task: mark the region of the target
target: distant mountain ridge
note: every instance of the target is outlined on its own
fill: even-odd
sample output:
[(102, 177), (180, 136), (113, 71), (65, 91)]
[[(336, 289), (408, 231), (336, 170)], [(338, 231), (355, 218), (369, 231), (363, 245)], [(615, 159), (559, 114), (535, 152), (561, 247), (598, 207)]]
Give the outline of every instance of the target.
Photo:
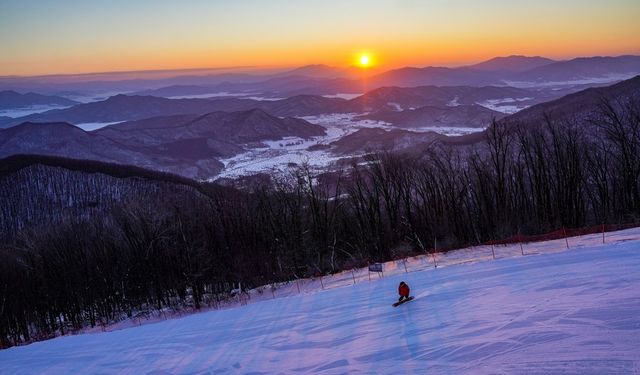
[(5, 109), (12, 109), (23, 108), (40, 105), (71, 106), (79, 103), (77, 102), (63, 97), (55, 96), (43, 95), (31, 92), (22, 94), (11, 90), (7, 90), (3, 91), (0, 91), (0, 110)]
[(279, 139), (285, 136), (297, 136), (304, 138), (324, 134), (324, 128), (299, 119), (289, 118), (281, 119), (270, 115), (259, 109), (238, 112), (216, 112), (204, 115), (179, 115), (168, 119), (163, 117), (119, 124), (93, 132), (86, 132), (68, 123), (26, 123), (0, 131), (0, 158), (17, 154), (40, 154), (134, 165), (139, 167), (170, 172), (193, 178), (209, 178), (219, 173), (224, 166), (219, 160), (245, 151), (245, 144)]
[(387, 87), (374, 90), (354, 99), (329, 98), (316, 95), (298, 95), (278, 100), (260, 100), (237, 98), (193, 99), (172, 99), (150, 96), (133, 96), (120, 94), (101, 101), (82, 104), (69, 108), (44, 112), (13, 119), (0, 119), (0, 128), (6, 128), (25, 122), (67, 122), (76, 124), (85, 123), (103, 123), (140, 120), (148, 118), (189, 114), (198, 115), (218, 111), (228, 112), (260, 109), (274, 116), (286, 117), (297, 116), (311, 116), (334, 113), (358, 113), (388, 109), (394, 109), (398, 106), (403, 109), (428, 105), (446, 105), (453, 101), (459, 104), (474, 104), (482, 101), (507, 97), (522, 98), (533, 96), (534, 92), (524, 89), (492, 86), (480, 87), (449, 87), (425, 86), (412, 88)]
[(378, 111), (385, 108), (406, 109), (415, 108), (423, 106), (472, 105), (486, 100), (508, 98), (527, 98), (537, 94), (529, 90), (511, 87), (489, 86), (474, 87), (470, 86), (431, 86), (405, 87), (384, 87), (376, 89), (350, 101), (354, 109), (358, 108), (362, 111)]
[(252, 72), (196, 73), (166, 78), (151, 79), (99, 80), (88, 82), (68, 82), (57, 80), (48, 82), (45, 77), (0, 77), (0, 87), (22, 91), (38, 91), (42, 93), (55, 93), (60, 91), (147, 94), (162, 96), (182, 96), (212, 94), (223, 92), (242, 92), (279, 98), (302, 94), (325, 95), (343, 93), (359, 93), (386, 86), (397, 86), (412, 87), (428, 85), (449, 86), (472, 86), (505, 85), (511, 82), (527, 82), (539, 84), (548, 81), (569, 84), (577, 80), (588, 81), (598, 78), (600, 83), (612, 83), (640, 73), (640, 56), (581, 57), (564, 61), (555, 61), (539, 56), (512, 56), (498, 57), (474, 64), (458, 67), (404, 67), (382, 72), (365, 72), (356, 68), (339, 68), (318, 64), (274, 72), (263, 72), (259, 74)]
[(480, 63), (468, 66), (470, 68), (475, 70), (492, 71), (521, 72), (547, 65), (548, 65), (557, 61), (539, 56), (535, 56), (531, 57), (518, 55), (513, 55), (505, 57), (496, 57)]
[(597, 111), (603, 100), (612, 100), (624, 101), (630, 99), (634, 99), (640, 102), (640, 75), (635, 77), (610, 86), (591, 88), (574, 93), (555, 100), (536, 105), (504, 118), (503, 122), (516, 124), (521, 123), (532, 123), (544, 121), (545, 116), (554, 121), (565, 121), (582, 120), (586, 119)]
[[(216, 111), (203, 114), (177, 114), (142, 119), (113, 125), (91, 132), (86, 132), (68, 123), (25, 123), (0, 131), (0, 157), (18, 154), (42, 154), (135, 165), (140, 167), (170, 172), (193, 178), (212, 178), (225, 168), (220, 161), (265, 146), (264, 142), (289, 137), (308, 139), (325, 134), (325, 128), (300, 119), (288, 117), (280, 118), (259, 107), (246, 110), (228, 112)], [(446, 88), (425, 86), (417, 88), (383, 88), (353, 100), (335, 99), (312, 96), (300, 96), (273, 102), (259, 102), (277, 112), (296, 111), (301, 107), (321, 109), (330, 106), (346, 111), (360, 108), (368, 102), (380, 110), (367, 114), (365, 118), (390, 122), (405, 129), (362, 129), (342, 137), (331, 138), (331, 142), (316, 145), (334, 153), (351, 152), (363, 153), (368, 149), (378, 147), (396, 149), (427, 147), (432, 141), (454, 145), (469, 145), (484, 139), (483, 132), (461, 137), (448, 137), (428, 132), (421, 133), (404, 130), (410, 128), (436, 126), (486, 126), (493, 119), (503, 115), (473, 103), (482, 98), (497, 96), (527, 94), (528, 90), (499, 87), (450, 87)], [(640, 75), (632, 79), (606, 87), (591, 88), (549, 102), (535, 105), (498, 121), (535, 126), (544, 124), (545, 116), (554, 121), (584, 119), (597, 110), (602, 98), (621, 100), (640, 97)], [(171, 104), (173, 100), (159, 98), (122, 96), (114, 100), (127, 103), (150, 100), (154, 103)], [(219, 106), (218, 101), (197, 100), (196, 103)], [(242, 100), (225, 101), (226, 105), (247, 105)], [(418, 105), (434, 102), (439, 105)], [(453, 98), (457, 98), (455, 103), (447, 102)], [(342, 116), (348, 121), (352, 116)]]
[(499, 119), (505, 117), (505, 114), (486, 108), (476, 104), (471, 105), (447, 106), (424, 106), (412, 110), (394, 111), (384, 111), (362, 116), (360, 118), (387, 122), (395, 126), (403, 128), (438, 127), (472, 127), (481, 128), (488, 127), (494, 119)]
[(617, 75), (635, 75), (640, 74), (640, 56), (624, 55), (625, 56), (607, 57), (600, 56), (585, 58), (577, 58), (565, 61), (560, 61), (544, 65), (522, 72), (514, 76), (513, 79), (534, 82), (543, 82), (566, 81), (594, 78), (600, 78)]
[(515, 56), (490, 60), (474, 65), (457, 68), (431, 67), (418, 68), (409, 67), (388, 71), (375, 76), (370, 79), (370, 88), (385, 86), (400, 86), (411, 87), (427, 85), (448, 86), (464, 85), (469, 86), (500, 85), (507, 84), (511, 81), (518, 81), (535, 83), (572, 81), (580, 79), (584, 80), (598, 78), (624, 79), (640, 73), (640, 56), (625, 55), (612, 57), (590, 57), (554, 62), (544, 58)]
[(277, 140), (287, 136), (294, 136), (302, 138), (307, 138), (324, 134), (324, 128), (300, 119), (288, 117), (283, 119), (272, 116), (260, 109), (254, 109), (246, 111), (232, 112), (214, 112), (202, 115), (192, 115), (176, 116), (169, 118), (161, 117), (123, 123), (96, 130), (95, 133), (114, 139), (126, 144), (137, 145), (151, 145), (154, 141), (160, 144), (187, 139), (193, 139), (204, 138), (237, 145), (268, 140)]
[(330, 144), (332, 153), (339, 155), (350, 155), (360, 153), (391, 151), (400, 151), (416, 147), (421, 145), (426, 147), (430, 143), (437, 141), (442, 141), (448, 137), (434, 132), (413, 132), (401, 129), (364, 128), (346, 136)]
[(171, 99), (149, 96), (131, 96), (120, 94), (101, 101), (77, 105), (69, 108), (44, 112), (13, 119), (0, 120), (0, 128), (6, 128), (25, 122), (68, 122), (76, 124), (85, 123), (102, 123), (139, 120), (152, 117), (169, 116), (184, 114), (203, 114), (218, 111), (233, 112), (254, 109), (261, 109), (277, 116), (299, 116), (338, 112), (348, 112), (344, 99), (305, 95), (292, 97), (276, 101), (265, 101), (237, 98), (209, 99)]

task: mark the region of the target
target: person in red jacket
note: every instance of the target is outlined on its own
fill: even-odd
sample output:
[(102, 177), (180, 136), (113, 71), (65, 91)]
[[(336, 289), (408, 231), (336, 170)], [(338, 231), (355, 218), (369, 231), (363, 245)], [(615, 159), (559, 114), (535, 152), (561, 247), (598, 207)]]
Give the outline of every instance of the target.
[(409, 298), (410, 290), (409, 286), (405, 283), (406, 282), (401, 281), (398, 288), (398, 292), (400, 296), (398, 302), (402, 302), (404, 300)]

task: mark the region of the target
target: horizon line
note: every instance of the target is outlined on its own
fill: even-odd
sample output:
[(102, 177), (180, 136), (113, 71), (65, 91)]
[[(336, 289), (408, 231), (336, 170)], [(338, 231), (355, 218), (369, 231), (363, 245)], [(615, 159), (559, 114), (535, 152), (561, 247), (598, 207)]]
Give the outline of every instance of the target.
[[(179, 68), (172, 69), (168, 68), (133, 70), (120, 70), (89, 72), (67, 73), (52, 73), (29, 75), (12, 74), (8, 75), (0, 75), (0, 79), (42, 78), (73, 77), (108, 75), (145, 74), (159, 74), (187, 72), (222, 71), (245, 70), (262, 70), (295, 69), (313, 66), (324, 66), (332, 68), (342, 68), (346, 69), (355, 67), (354, 65), (336, 66), (323, 63), (308, 63), (310, 64), (296, 65), (248, 65), (209, 67)], [(388, 70), (408, 68), (425, 68), (434, 67), (457, 68), (475, 65), (495, 59), (500, 58), (520, 57), (535, 58), (545, 58), (557, 62), (569, 61), (581, 58), (615, 57), (636, 56), (640, 56), (640, 51), (632, 53), (625, 53), (618, 55), (579, 55), (561, 59), (556, 59), (540, 55), (531, 55), (513, 54), (497, 56), (474, 62), (447, 64), (439, 65), (435, 64), (419, 66), (417, 65), (407, 65), (391, 67)]]

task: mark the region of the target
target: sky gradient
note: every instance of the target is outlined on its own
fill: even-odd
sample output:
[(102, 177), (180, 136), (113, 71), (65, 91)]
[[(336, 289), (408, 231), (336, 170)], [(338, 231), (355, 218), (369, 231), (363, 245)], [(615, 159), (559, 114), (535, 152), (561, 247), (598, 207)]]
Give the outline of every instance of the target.
[(560, 59), (579, 56), (640, 54), (640, 0), (613, 0), (605, 1), (573, 0), (504, 1), (494, 0), (333, 0), (313, 1), (287, 0), (237, 0), (127, 1), (69, 0), (47, 1), (25, 0), (0, 0), (0, 75), (30, 75), (64, 73), (243, 66), (281, 67), (320, 63), (343, 67), (352, 64), (361, 52), (368, 51), (381, 69), (403, 66), (459, 65), (512, 54), (537, 55)]

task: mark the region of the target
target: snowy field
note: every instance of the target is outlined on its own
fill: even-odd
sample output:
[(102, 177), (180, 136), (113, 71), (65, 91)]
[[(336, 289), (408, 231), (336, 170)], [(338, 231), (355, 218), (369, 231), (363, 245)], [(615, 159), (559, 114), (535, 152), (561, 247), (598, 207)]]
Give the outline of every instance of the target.
[[(232, 178), (259, 173), (270, 173), (278, 175), (286, 172), (293, 166), (305, 163), (312, 169), (317, 171), (325, 170), (333, 163), (345, 157), (345, 155), (338, 156), (327, 150), (308, 150), (310, 146), (327, 145), (359, 130), (365, 128), (381, 128), (386, 130), (399, 129), (384, 121), (364, 120), (355, 120), (357, 113), (348, 113), (344, 114), (336, 114), (300, 117), (305, 120), (324, 127), (327, 134), (305, 140), (300, 138), (288, 137), (281, 140), (263, 142), (265, 147), (254, 149), (227, 159), (220, 160), (226, 168), (215, 178)], [(431, 131), (449, 136), (457, 136), (485, 130), (481, 128), (457, 127), (424, 127), (422, 128), (402, 129), (407, 131), (422, 132)], [(357, 155), (347, 155), (352, 157)]]
[(361, 129), (376, 127), (388, 129), (393, 128), (388, 124), (383, 122), (370, 120), (354, 121), (355, 113), (347, 114), (337, 114), (302, 117), (306, 121), (322, 126), (326, 129), (326, 134), (305, 140), (300, 138), (290, 137), (281, 140), (263, 142), (266, 147), (253, 149), (245, 153), (237, 155), (231, 158), (220, 160), (226, 167), (216, 178), (234, 178), (245, 175), (249, 175), (261, 172), (265, 173), (282, 174), (289, 170), (291, 165), (299, 165), (306, 163), (313, 169), (319, 170), (327, 168), (331, 164), (343, 157), (337, 156), (326, 150), (309, 151), (309, 147), (319, 145), (327, 145)]
[(424, 127), (402, 128), (402, 130), (413, 132), (433, 132), (448, 136), (458, 136), (467, 135), (472, 133), (481, 132), (487, 128), (482, 127), (478, 128), (461, 126), (431, 126), (429, 127)]
[(350, 100), (358, 97), (364, 95), (364, 93), (335, 93), (337, 94), (322, 95), (323, 97), (330, 98), (342, 98), (340, 99)]
[(525, 97), (523, 98), (513, 98), (491, 99), (481, 102), (475, 103), (489, 109), (507, 114), (513, 114), (521, 110), (529, 107), (530, 105), (522, 103), (535, 99), (530, 97)]
[[(253, 298), (250, 304), (110, 332), (69, 336), (0, 351), (0, 374), (442, 374), (639, 374), (640, 367), (640, 229), (608, 233), (604, 246), (600, 234), (539, 243), (495, 247), (496, 261), (489, 247), (464, 249), (436, 259), (440, 267), (433, 268), (433, 257), (422, 257), (410, 259), (406, 272), (402, 262), (386, 263), (384, 277), (373, 275), (370, 281), (347, 271), (350, 286), (330, 287), (330, 277), (321, 289), (268, 299)], [(395, 308), (391, 307), (400, 279), (409, 283), (416, 300)], [(308, 283), (318, 286), (320, 279)]]
[(124, 121), (119, 121), (115, 122), (100, 122), (88, 123), (84, 123), (72, 124), (78, 127), (87, 132), (92, 131), (103, 128), (110, 125), (117, 124), (122, 122)]

